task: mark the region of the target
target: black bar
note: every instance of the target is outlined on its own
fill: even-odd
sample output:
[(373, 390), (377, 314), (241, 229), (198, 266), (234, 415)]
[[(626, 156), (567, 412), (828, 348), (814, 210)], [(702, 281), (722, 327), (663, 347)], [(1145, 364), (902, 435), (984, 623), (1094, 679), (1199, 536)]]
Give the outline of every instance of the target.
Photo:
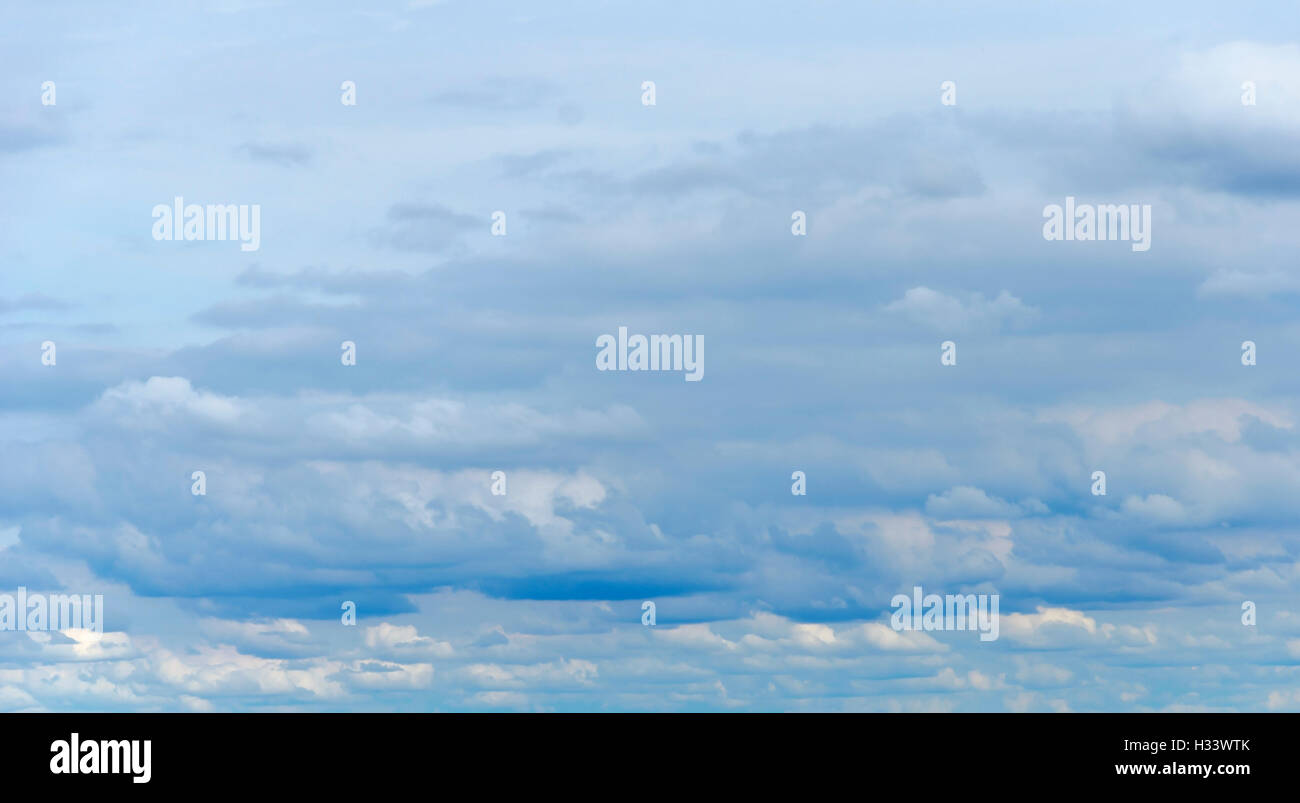
[[(412, 784), (419, 794), (457, 797), (515, 788), (541, 794), (561, 783), (570, 792), (617, 798), (632, 790), (799, 788), (824, 794), (845, 783), (852, 795), (873, 795), (894, 780), (904, 793), (925, 794), (938, 790), (1059, 794), (1080, 789), (1188, 791), (1193, 786), (1219, 794), (1265, 786), (1284, 788), (1295, 782), (1296, 715), (1273, 714), (260, 714), (20, 714), (7, 716), (0, 747), (7, 785), (49, 790), (304, 791), (393, 793)], [(144, 739), (150, 742), (148, 783), (136, 782), (131, 771), (114, 774), (52, 773), (51, 766), (75, 732), (83, 756), (105, 754), (101, 741), (138, 740), (141, 759)], [(1117, 767), (1153, 767), (1155, 775), (1121, 774)]]

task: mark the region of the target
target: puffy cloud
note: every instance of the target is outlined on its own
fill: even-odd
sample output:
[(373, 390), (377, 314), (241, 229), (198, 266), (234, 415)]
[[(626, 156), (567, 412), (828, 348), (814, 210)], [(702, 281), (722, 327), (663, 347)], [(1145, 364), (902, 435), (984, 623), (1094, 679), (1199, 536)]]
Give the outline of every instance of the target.
[(365, 641), (367, 646), (373, 650), (395, 654), (401, 653), (412, 654), (425, 654), (442, 658), (451, 656), (455, 651), (449, 643), (420, 636), (415, 626), (396, 626), (385, 622), (373, 627), (367, 627), (365, 631)]

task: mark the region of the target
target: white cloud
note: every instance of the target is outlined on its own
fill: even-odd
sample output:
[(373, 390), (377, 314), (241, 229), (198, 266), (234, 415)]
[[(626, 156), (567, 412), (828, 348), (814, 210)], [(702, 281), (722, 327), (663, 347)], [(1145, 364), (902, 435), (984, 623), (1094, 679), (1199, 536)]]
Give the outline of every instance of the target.
[(451, 657), (455, 651), (450, 643), (420, 636), (415, 626), (398, 626), (384, 622), (365, 629), (365, 644), (372, 649), (395, 654), (426, 654), (442, 658)]
[(232, 425), (248, 414), (248, 407), (239, 399), (193, 389), (189, 380), (182, 377), (162, 377), (154, 376), (144, 382), (128, 381), (104, 391), (96, 406), (103, 412), (115, 415), (119, 422), (128, 421), (137, 426), (153, 426), (157, 424), (157, 417), (180, 415), (222, 425)]
[(1020, 506), (995, 497), (991, 497), (981, 489), (969, 486), (957, 486), (946, 491), (939, 495), (929, 494), (926, 503), (926, 511), (929, 515), (941, 518), (1017, 518), (1024, 512)]
[(991, 302), (979, 293), (970, 294), (965, 301), (922, 286), (907, 289), (903, 297), (884, 306), (886, 312), (900, 314), (918, 323), (946, 332), (965, 332), (975, 330), (999, 329), (1003, 324), (1022, 324), (1031, 320), (1037, 315), (1037, 310), (1022, 303), (1020, 299), (1003, 290)]

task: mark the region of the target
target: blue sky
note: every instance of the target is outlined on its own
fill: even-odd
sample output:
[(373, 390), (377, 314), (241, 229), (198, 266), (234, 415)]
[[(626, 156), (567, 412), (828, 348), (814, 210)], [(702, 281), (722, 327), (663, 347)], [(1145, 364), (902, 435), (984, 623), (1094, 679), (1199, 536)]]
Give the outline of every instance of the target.
[[(0, 710), (657, 710), (930, 711), (1300, 710), (1300, 328), (1293, 317), (1300, 290), (1300, 51), (1291, 3), (810, 3), (446, 3), (57, 3), (5, 9), (0, 51), (0, 588), (105, 594), (105, 633), (0, 633)], [(705, 378), (595, 370), (596, 338), (624, 326), (641, 333), (701, 333), (707, 344)], [(918, 585), (936, 593), (999, 594), (1001, 637), (892, 631), (889, 599)], [(192, 203), (259, 204), (262, 244), (154, 241), (151, 209), (180, 195)], [(1086, 204), (1150, 204), (1153, 244), (1044, 241), (1042, 209), (1069, 196)], [(939, 365), (939, 343), (957, 343), (958, 365)], [(341, 601), (357, 602), (357, 626), (340, 623)], [(1258, 365), (1241, 365), (1241, 341), (1257, 343)], [(807, 473), (807, 496), (790, 494), (792, 471)], [(343, 340), (357, 343), (357, 365), (340, 365)], [(791, 235), (792, 211), (807, 213), (807, 236)], [(494, 470), (508, 473), (507, 495), (490, 494)], [(1090, 493), (1092, 471), (1107, 472), (1107, 495)], [(206, 472), (207, 495), (190, 494), (192, 471)], [(507, 236), (490, 234), (495, 210), (507, 212)], [(942, 82), (956, 82), (957, 105), (940, 104)], [(340, 103), (342, 81), (356, 82), (356, 106)], [(641, 625), (644, 600), (657, 603), (657, 625)], [(642, 81), (656, 82), (656, 105), (642, 106)], [(57, 343), (57, 365), (40, 363), (45, 340)], [(56, 82), (57, 104), (41, 105), (44, 81)], [(1257, 104), (1242, 105), (1242, 82), (1255, 82)], [(1242, 602), (1256, 604), (1257, 624), (1242, 624)]]

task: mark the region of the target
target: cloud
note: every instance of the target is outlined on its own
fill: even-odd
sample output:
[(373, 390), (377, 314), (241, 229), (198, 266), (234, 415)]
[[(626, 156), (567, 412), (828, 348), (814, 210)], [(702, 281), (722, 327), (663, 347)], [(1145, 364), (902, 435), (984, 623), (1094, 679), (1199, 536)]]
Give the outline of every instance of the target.
[(57, 107), (43, 107), (43, 114), (35, 111), (22, 111), (10, 110), (0, 117), (0, 154), (15, 154), (58, 145), (65, 143), (68, 137), (65, 118), (59, 112)]
[[(1014, 518), (1023, 514), (1022, 507), (988, 495), (983, 490), (967, 486), (959, 486), (948, 490), (940, 495), (930, 495), (926, 502), (926, 511), (929, 515), (941, 518)], [(1042, 510), (1041, 504), (1036, 508)]]
[(294, 143), (266, 143), (248, 142), (240, 146), (237, 150), (253, 161), (269, 163), (284, 167), (306, 166), (312, 161), (312, 152), (306, 145)]
[(922, 286), (908, 289), (901, 298), (884, 306), (886, 312), (903, 316), (914, 322), (938, 331), (957, 332), (996, 330), (1005, 325), (1021, 325), (1033, 319), (1038, 312), (1004, 290), (993, 300), (987, 300), (979, 293), (970, 294), (966, 302)]
[(1243, 399), (1227, 398), (1223, 399), (1198, 399), (1183, 405), (1154, 401), (1136, 405), (1093, 410), (1071, 406), (1045, 411), (1041, 418), (1047, 421), (1064, 421), (1089, 438), (1110, 444), (1141, 439), (1150, 442), (1166, 441), (1186, 436), (1206, 433), (1228, 443), (1239, 442), (1249, 418), (1276, 429), (1291, 430), (1295, 425), (1289, 412), (1280, 408), (1266, 406)]
[(1085, 644), (1096, 638), (1105, 637), (1107, 632), (1104, 628), (1100, 629), (1096, 620), (1080, 611), (1067, 608), (1039, 606), (1036, 613), (1030, 614), (1011, 613), (1000, 615), (1000, 636), (1017, 642), (1039, 647), (1077, 645)]
[(897, 631), (884, 624), (873, 622), (862, 625), (861, 634), (871, 646), (884, 651), (920, 652), (941, 651), (947, 648), (925, 633), (918, 631)]
[(471, 216), (455, 212), (441, 205), (404, 203), (393, 205), (388, 211), (386, 228), (378, 231), (375, 236), (388, 246), (401, 250), (442, 253), (456, 244), (457, 239), (477, 225), (486, 230), (490, 222), (486, 218), (479, 220)]
[(187, 417), (215, 424), (232, 425), (248, 415), (248, 409), (237, 400), (194, 389), (188, 380), (182, 377), (152, 377), (143, 382), (130, 381), (106, 390), (98, 403), (99, 412), (121, 418), (131, 415), (139, 426), (157, 425), (160, 418)]
[(1123, 510), (1133, 516), (1164, 524), (1179, 524), (1185, 522), (1188, 513), (1179, 502), (1164, 494), (1153, 494), (1142, 498), (1134, 496), (1127, 497), (1123, 503)]
[(441, 658), (450, 657), (455, 651), (448, 642), (440, 642), (430, 638), (419, 636), (415, 626), (395, 626), (385, 622), (373, 627), (367, 627), (365, 631), (366, 645), (373, 650), (377, 650), (392, 654), (418, 655), (422, 654)]
[(1276, 270), (1261, 272), (1248, 272), (1237, 270), (1219, 270), (1205, 279), (1198, 289), (1198, 294), (1205, 296), (1238, 296), (1250, 298), (1257, 298), (1275, 294), (1293, 294), (1300, 291), (1300, 277)]
[(0, 314), (7, 314), (32, 310), (64, 310), (69, 309), (71, 305), (58, 299), (38, 293), (31, 293), (9, 300), (0, 298)]

